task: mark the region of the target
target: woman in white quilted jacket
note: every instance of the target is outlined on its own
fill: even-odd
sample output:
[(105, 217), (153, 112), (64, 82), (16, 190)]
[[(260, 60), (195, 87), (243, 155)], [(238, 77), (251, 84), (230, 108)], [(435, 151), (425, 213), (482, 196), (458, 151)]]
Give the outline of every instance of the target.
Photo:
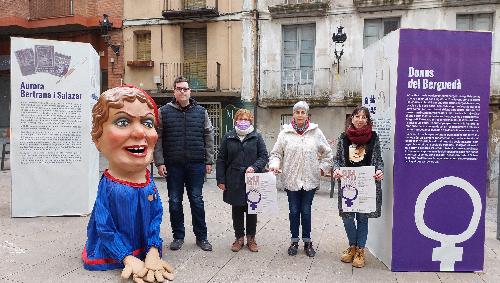
[(278, 138), (270, 155), (270, 159), (269, 166), (270, 170), (276, 173), (280, 172), (287, 193), (289, 206), (289, 215), (291, 238), (291, 244), (288, 250), (288, 254), (292, 256), (296, 255), (298, 251), (299, 233), (299, 227), (302, 226), (302, 233), (301, 237), (304, 244), (305, 253), (310, 257), (315, 257), (315, 251), (311, 239), (311, 207), (315, 192), (319, 186), (321, 169), (325, 172), (329, 172), (332, 165), (332, 151), (323, 133), (318, 127), (318, 125), (310, 122), (308, 117), (309, 105), (304, 101), (298, 101), (293, 108), (293, 118), (290, 124), (284, 125), (283, 129), (279, 134)]

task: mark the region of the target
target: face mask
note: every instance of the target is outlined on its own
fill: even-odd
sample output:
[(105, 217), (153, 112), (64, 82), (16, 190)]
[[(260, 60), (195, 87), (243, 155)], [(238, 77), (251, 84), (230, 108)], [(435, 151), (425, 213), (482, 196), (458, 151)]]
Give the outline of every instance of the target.
[(250, 121), (245, 120), (241, 120), (236, 122), (236, 127), (241, 130), (247, 130), (250, 126), (251, 125)]

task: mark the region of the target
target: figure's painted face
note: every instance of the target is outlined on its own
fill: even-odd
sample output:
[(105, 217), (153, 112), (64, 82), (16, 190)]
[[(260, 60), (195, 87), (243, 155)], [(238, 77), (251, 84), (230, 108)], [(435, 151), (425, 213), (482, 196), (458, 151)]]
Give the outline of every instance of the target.
[(146, 169), (149, 163), (152, 161), (154, 148), (158, 137), (157, 133), (154, 127), (154, 111), (148, 107), (147, 103), (142, 103), (137, 99), (133, 102), (129, 102), (125, 101), (123, 107), (119, 109), (109, 108), (109, 119), (103, 125), (103, 135), (96, 141), (96, 146), (109, 162), (109, 170), (116, 172), (139, 172)]
[(352, 118), (352, 123), (356, 129), (358, 129), (362, 128), (367, 125), (368, 121), (368, 119), (364, 112), (365, 111), (359, 111), (359, 112), (355, 114)]

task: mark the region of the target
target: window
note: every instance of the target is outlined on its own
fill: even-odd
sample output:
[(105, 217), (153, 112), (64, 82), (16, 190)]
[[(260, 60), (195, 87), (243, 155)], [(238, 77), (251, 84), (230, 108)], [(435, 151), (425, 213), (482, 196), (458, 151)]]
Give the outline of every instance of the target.
[(207, 27), (201, 28), (183, 28), (183, 45), (184, 65), (183, 74), (189, 81), (190, 88), (198, 90), (207, 89), (208, 72), (207, 61)]
[[(280, 118), (280, 122), (281, 130), (285, 124), (291, 124), (291, 122), (293, 118), (293, 114), (281, 114)], [(308, 118), (311, 122), (311, 114), (308, 114)]]
[(151, 60), (151, 33), (149, 32), (143, 32), (139, 33), (136, 33), (136, 60)]
[(456, 30), (467, 30), (488, 31), (492, 31), (493, 14), (489, 13), (484, 13), (482, 14), (467, 14), (457, 15), (456, 20)]
[(400, 18), (380, 18), (378, 19), (365, 19), (364, 26), (363, 48), (365, 48), (372, 43), (377, 41), (392, 31), (397, 30), (400, 26)]
[(193, 9), (201, 9), (206, 8), (206, 0), (185, 0), (184, 3), (184, 9), (188, 10)]
[(283, 26), (282, 63), (282, 71), (283, 84), (288, 84), (295, 85), (298, 83), (305, 83), (312, 84), (313, 78), (315, 39), (315, 24), (308, 24), (306, 25), (299, 25)]

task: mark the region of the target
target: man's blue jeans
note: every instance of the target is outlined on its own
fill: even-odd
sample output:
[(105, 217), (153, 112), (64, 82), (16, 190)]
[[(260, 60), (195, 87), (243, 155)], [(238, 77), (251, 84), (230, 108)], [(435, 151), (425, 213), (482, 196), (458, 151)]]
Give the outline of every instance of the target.
[[(356, 246), (362, 248), (364, 248), (366, 244), (368, 232), (368, 219), (367, 214), (363, 213), (348, 213), (342, 217), (345, 229), (349, 242), (349, 246)], [(356, 223), (354, 222), (356, 217)]]
[(298, 191), (291, 191), (287, 190), (288, 201), (289, 205), (289, 216), (291, 236), (291, 242), (299, 242), (299, 227), (302, 223), (302, 238), (303, 242), (311, 242), (310, 234), (311, 232), (311, 207), (314, 196), (316, 189), (312, 190), (306, 191), (302, 189)]
[(202, 193), (205, 174), (205, 163), (187, 163), (185, 164), (179, 164), (167, 165), (167, 185), (169, 201), (169, 209), (171, 225), (174, 239), (184, 239), (185, 235), (183, 204), (184, 185), (185, 186), (190, 204), (192, 217), (193, 231), (197, 240), (207, 240), (207, 229), (205, 219), (204, 203)]

